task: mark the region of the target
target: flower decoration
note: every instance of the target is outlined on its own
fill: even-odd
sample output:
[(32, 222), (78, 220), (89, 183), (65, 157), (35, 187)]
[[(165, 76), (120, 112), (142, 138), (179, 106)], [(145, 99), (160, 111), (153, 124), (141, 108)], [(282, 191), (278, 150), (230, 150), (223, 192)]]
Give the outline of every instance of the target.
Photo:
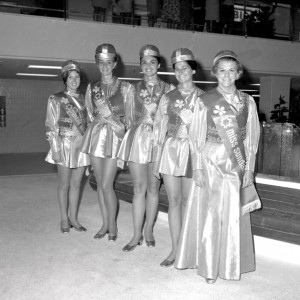
[(175, 107), (178, 107), (180, 110), (184, 105), (184, 101), (182, 100), (177, 99), (175, 103)]
[(95, 86), (93, 90), (94, 93), (99, 93), (100, 89), (100, 87), (96, 86)]
[(215, 106), (214, 114), (219, 114), (221, 116), (226, 113), (225, 111), (225, 107), (221, 107), (218, 105)]
[(62, 97), (61, 100), (62, 103), (67, 104), (69, 103), (68, 99), (64, 97)]
[(146, 89), (141, 89), (140, 96), (144, 97), (144, 98), (148, 96), (148, 90)]

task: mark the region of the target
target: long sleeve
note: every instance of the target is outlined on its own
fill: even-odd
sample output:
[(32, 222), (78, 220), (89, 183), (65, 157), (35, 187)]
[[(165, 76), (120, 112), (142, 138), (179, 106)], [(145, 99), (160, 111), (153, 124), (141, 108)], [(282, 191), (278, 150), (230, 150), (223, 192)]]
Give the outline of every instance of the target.
[(52, 152), (59, 152), (60, 148), (59, 141), (59, 129), (58, 122), (60, 114), (60, 106), (58, 102), (54, 96), (50, 96), (48, 100), (47, 110), (46, 115), (46, 120), (45, 124), (46, 128), (46, 135), (47, 139), (49, 142)]
[(192, 159), (193, 170), (199, 169), (203, 169), (202, 153), (205, 143), (206, 139), (207, 127), (207, 109), (204, 105), (200, 98), (198, 98), (195, 106), (192, 120), (189, 133), (190, 140), (190, 144)]
[(124, 99), (125, 120), (126, 128), (129, 129), (132, 125), (134, 122), (134, 109), (135, 111), (134, 104), (134, 89), (132, 85), (130, 85), (126, 90), (125, 92)]
[(85, 98), (85, 105), (87, 109), (88, 117), (87, 123), (89, 124), (93, 121), (94, 117), (93, 115), (94, 111), (93, 104), (92, 106), (91, 91), (91, 85), (89, 84), (86, 91)]
[(256, 155), (258, 148), (260, 133), (260, 126), (257, 111), (256, 105), (254, 99), (250, 96), (249, 102), (248, 117), (246, 127), (246, 138), (244, 142), (246, 158), (246, 166), (245, 170), (249, 170), (253, 172), (254, 171)]
[(158, 161), (159, 160), (166, 134), (167, 134), (167, 128), (168, 120), (167, 109), (167, 105), (168, 101), (166, 96), (165, 95), (161, 98), (156, 115), (154, 120), (152, 137), (153, 143), (153, 153), (154, 161)]

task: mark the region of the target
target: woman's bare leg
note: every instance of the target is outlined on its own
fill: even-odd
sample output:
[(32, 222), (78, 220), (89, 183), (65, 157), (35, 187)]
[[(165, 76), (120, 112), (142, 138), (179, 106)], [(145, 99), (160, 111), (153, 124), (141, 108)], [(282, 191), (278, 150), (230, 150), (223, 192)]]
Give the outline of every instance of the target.
[(151, 164), (148, 164), (148, 182), (146, 198), (146, 220), (144, 232), (145, 232), (145, 237), (146, 241), (154, 241), (153, 229), (155, 220), (157, 216), (157, 211), (159, 199), (159, 189), (161, 181), (156, 177), (154, 176), (153, 171), (153, 163), (149, 163)]
[(69, 218), (72, 224), (77, 228), (81, 226), (77, 219), (78, 217), (78, 208), (80, 190), (82, 178), (85, 170), (85, 167), (78, 167), (80, 168), (72, 169), (71, 179), (70, 179), (69, 200)]
[(164, 184), (168, 197), (169, 202), (168, 215), (169, 225), (172, 243), (172, 247), (171, 251), (166, 260), (170, 261), (174, 261), (175, 259), (181, 229), (182, 221), (182, 214), (181, 210), (182, 196), (182, 177), (177, 177), (169, 175), (163, 175)]
[(134, 193), (132, 203), (133, 221), (134, 233), (133, 237), (129, 243), (129, 245), (136, 245), (139, 241), (141, 237), (142, 233), (142, 228), (145, 212), (145, 198), (147, 187), (147, 176), (148, 168), (147, 164), (141, 164), (130, 162), (128, 164), (133, 183), (133, 189)]
[(104, 198), (104, 201), (107, 213), (109, 236), (117, 236), (117, 231), (116, 216), (118, 203), (115, 192), (113, 186), (117, 170), (117, 159), (102, 158), (103, 162), (102, 175), (102, 179), (100, 183)]
[(102, 171), (104, 167), (104, 159), (100, 158), (90, 155), (90, 158), (91, 162), (94, 172), (95, 179), (97, 184), (97, 192), (98, 200), (102, 217), (102, 226), (98, 233), (101, 234), (105, 234), (108, 230), (109, 225), (108, 224), (108, 215), (107, 210), (104, 199), (101, 182), (102, 182), (103, 174), (102, 176)]

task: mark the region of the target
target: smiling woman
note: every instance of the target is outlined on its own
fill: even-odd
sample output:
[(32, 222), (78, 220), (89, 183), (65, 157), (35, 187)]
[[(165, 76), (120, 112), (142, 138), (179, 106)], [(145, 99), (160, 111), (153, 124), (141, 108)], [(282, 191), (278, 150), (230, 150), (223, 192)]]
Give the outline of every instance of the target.
[(196, 87), (193, 82), (193, 76), (196, 72), (197, 66), (193, 53), (188, 48), (181, 48), (174, 51), (171, 57), (172, 64), (175, 71), (175, 75), (178, 82), (177, 88), (164, 95), (160, 103), (154, 124), (154, 137), (155, 159), (156, 163), (155, 172), (162, 175), (169, 202), (169, 224), (172, 242), (172, 249), (166, 259), (161, 262), (161, 267), (169, 267), (174, 264), (181, 227), (190, 186), (192, 178), (192, 174), (189, 141), (188, 136), (194, 107), (197, 100), (203, 91)]
[(66, 87), (64, 91), (49, 97), (47, 109), (46, 124), (46, 135), (50, 145), (50, 150), (46, 158), (47, 162), (57, 165), (59, 182), (58, 189), (58, 198), (61, 216), (61, 233), (68, 233), (73, 226), (77, 231), (87, 231), (77, 220), (80, 186), (85, 167), (90, 164), (89, 156), (80, 151), (87, 122), (87, 111), (84, 104), (83, 95), (79, 92), (81, 68), (78, 62), (71, 60), (67, 60), (62, 67), (62, 77)]
[[(236, 54), (228, 49), (217, 53), (213, 62), (212, 74), (218, 79), (218, 87), (211, 90), (200, 96), (200, 101), (196, 103), (190, 133), (193, 162), (193, 180), (190, 191), (183, 227), (181, 233), (175, 265), (177, 269), (197, 268), (197, 273), (205, 278), (208, 284), (214, 283), (218, 277), (228, 280), (240, 280), (241, 274), (255, 270), (254, 250), (249, 211), (244, 211), (251, 206), (251, 211), (260, 207), (260, 202), (253, 184), (253, 174), (260, 130), (256, 106), (252, 97), (236, 89), (235, 83), (242, 73), (242, 67)], [(247, 202), (247, 206), (242, 205)]]

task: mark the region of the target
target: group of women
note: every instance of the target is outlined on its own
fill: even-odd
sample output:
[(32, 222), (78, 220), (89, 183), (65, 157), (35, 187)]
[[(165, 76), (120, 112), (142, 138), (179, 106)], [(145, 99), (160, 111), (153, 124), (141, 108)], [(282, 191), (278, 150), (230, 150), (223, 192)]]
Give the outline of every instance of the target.
[(64, 91), (51, 96), (48, 101), (46, 125), (50, 149), (45, 161), (58, 165), (58, 194), (61, 216), (61, 232), (68, 233), (73, 226), (76, 231), (87, 231), (78, 221), (78, 208), (80, 184), (86, 166), (92, 165), (97, 183), (97, 194), (102, 216), (102, 226), (93, 238), (102, 239), (107, 235), (109, 241), (116, 241), (118, 236), (117, 217), (117, 200), (113, 186), (118, 166), (122, 163), (128, 165), (133, 184), (132, 212), (133, 216), (133, 234), (131, 240), (122, 248), (124, 252), (132, 251), (145, 240), (148, 247), (156, 247), (153, 229), (157, 213), (160, 186), (162, 178), (167, 193), (169, 204), (168, 214), (172, 245), (170, 253), (161, 263), (162, 267), (174, 266), (179, 269), (198, 268), (198, 274), (206, 278), (207, 283), (214, 283), (217, 278), (239, 280), (241, 274), (255, 269), (254, 252), (250, 223), (249, 212), (259, 205), (253, 191), (243, 192), (253, 185), (253, 173), (259, 135), (259, 125), (255, 103), (252, 97), (236, 89), (235, 82), (242, 74), (242, 67), (236, 54), (228, 49), (217, 54), (213, 62), (212, 75), (218, 79), (218, 87), (205, 93), (194, 85), (193, 79), (197, 66), (193, 53), (187, 47), (174, 50), (171, 59), (178, 83), (176, 87), (161, 80), (157, 75), (160, 65), (160, 53), (155, 45), (145, 45), (140, 49), (139, 56), (143, 78), (134, 85), (116, 78), (112, 73), (117, 63), (117, 52), (112, 44), (103, 44), (96, 47), (95, 60), (101, 76), (100, 80), (89, 84), (84, 98), (79, 92), (81, 69), (77, 62), (69, 60), (62, 67), (62, 76), (66, 87)]

